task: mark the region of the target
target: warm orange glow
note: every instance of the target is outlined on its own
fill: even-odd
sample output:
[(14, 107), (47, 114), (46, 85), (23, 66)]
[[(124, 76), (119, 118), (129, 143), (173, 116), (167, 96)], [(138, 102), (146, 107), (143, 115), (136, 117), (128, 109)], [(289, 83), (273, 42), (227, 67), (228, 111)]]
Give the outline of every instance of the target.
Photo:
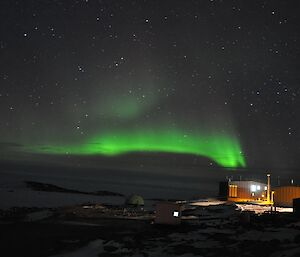
[(229, 185), (229, 197), (237, 197), (237, 185)]

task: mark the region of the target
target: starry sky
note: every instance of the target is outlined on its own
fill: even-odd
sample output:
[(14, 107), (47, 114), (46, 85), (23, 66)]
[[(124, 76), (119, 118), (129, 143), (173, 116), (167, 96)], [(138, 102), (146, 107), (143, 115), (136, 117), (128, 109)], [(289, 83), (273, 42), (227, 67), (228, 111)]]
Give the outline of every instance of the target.
[[(130, 162), (142, 166), (147, 165), (148, 158), (144, 159), (142, 152), (156, 152), (150, 159), (158, 166), (171, 157), (173, 164), (179, 158), (183, 166), (193, 160), (201, 166), (276, 169), (283, 173), (289, 170), (297, 172), (300, 165), (299, 130), (300, 123), (299, 112), (300, 77), (299, 72), (300, 34), (299, 1), (279, 1), (165, 0), (135, 0), (82, 0), (64, 1), (60, 0), (20, 1), (2, 0), (0, 5), (0, 152), (2, 160), (25, 160), (46, 162), (71, 156), (81, 164), (86, 159), (99, 155), (99, 161), (112, 162), (123, 167), (126, 154), (131, 153)], [(179, 154), (192, 155), (183, 161)], [(195, 160), (200, 157), (206, 160)]]

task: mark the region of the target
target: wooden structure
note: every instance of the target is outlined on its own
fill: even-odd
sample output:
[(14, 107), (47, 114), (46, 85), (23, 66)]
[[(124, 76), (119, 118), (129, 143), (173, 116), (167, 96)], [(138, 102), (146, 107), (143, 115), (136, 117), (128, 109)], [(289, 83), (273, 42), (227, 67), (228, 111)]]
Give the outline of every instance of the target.
[(290, 185), (286, 186), (274, 187), (274, 203), (276, 206), (289, 207), (293, 207), (293, 199), (300, 198), (300, 186), (292, 185)]
[(177, 225), (181, 223), (181, 219), (182, 205), (178, 203), (174, 202), (158, 202), (156, 205), (156, 212), (155, 223), (158, 224), (162, 224)]

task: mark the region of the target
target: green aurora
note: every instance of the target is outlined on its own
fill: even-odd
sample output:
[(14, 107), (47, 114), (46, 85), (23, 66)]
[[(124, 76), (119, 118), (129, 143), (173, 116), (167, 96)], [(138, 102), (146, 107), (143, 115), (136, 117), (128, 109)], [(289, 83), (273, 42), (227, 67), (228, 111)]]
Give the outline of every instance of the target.
[(206, 135), (201, 133), (192, 135), (176, 130), (142, 130), (138, 131), (111, 133), (107, 133), (90, 138), (81, 144), (59, 145), (37, 145), (26, 148), (28, 152), (63, 155), (67, 154), (74, 155), (94, 155), (115, 156), (128, 153), (139, 152), (160, 152), (186, 154), (192, 154), (209, 158), (221, 166), (230, 168), (245, 167), (246, 163), (238, 140), (232, 136), (216, 133), (212, 135)]

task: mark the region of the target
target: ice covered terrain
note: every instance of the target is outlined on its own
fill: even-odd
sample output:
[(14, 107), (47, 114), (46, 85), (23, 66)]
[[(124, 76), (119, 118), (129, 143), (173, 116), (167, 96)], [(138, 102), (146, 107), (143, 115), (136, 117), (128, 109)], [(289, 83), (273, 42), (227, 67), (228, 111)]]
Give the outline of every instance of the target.
[[(172, 188), (165, 184), (151, 186), (153, 181), (140, 183), (139, 179), (119, 178), (116, 184), (109, 176), (103, 177), (99, 174), (95, 177), (87, 176), (83, 178), (69, 173), (46, 173), (15, 171), (2, 171), (0, 183), (0, 207), (4, 214), (12, 207), (32, 207), (37, 209), (27, 208), (21, 217), (19, 225), (14, 225), (14, 221), (2, 222), (2, 240), (4, 247), (11, 250), (8, 245), (19, 245), (14, 256), (19, 256), (19, 250), (27, 254), (23, 256), (40, 257), (46, 256), (57, 257), (127, 257), (131, 256), (140, 257), (171, 257), (175, 256), (186, 257), (204, 256), (219, 257), (245, 256), (250, 257), (262, 256), (267, 257), (300, 257), (300, 225), (292, 216), (290, 208), (277, 208), (278, 214), (263, 214), (270, 211), (270, 207), (250, 204), (233, 204), (211, 198), (200, 198), (192, 197), (196, 187), (193, 183), (192, 190), (188, 191), (182, 184), (174, 184)], [(159, 226), (152, 223), (154, 215), (152, 207), (155, 202), (163, 197), (168, 198), (183, 197), (185, 208), (182, 225), (171, 227)], [(132, 193), (139, 193), (145, 197), (146, 210), (140, 211), (133, 210), (122, 207), (126, 196)], [(25, 181), (33, 181), (50, 184), (63, 188), (67, 188), (69, 192), (58, 192), (36, 191), (26, 185)], [(79, 192), (95, 192), (101, 190), (124, 194), (124, 196), (103, 196), (83, 194)], [(248, 222), (241, 220), (240, 211), (247, 211), (251, 214)], [(40, 250), (31, 248), (38, 244), (42, 246)], [(198, 190), (200, 196), (205, 187)], [(199, 200), (187, 200), (187, 195), (191, 198)]]
[(162, 226), (147, 225), (140, 230), (134, 232), (118, 231), (125, 236), (115, 235), (115, 238), (104, 237), (93, 241), (81, 248), (73, 252), (63, 255), (56, 255), (52, 257), (65, 257), (98, 256), (102, 257), (111, 256), (126, 257), (133, 256), (138, 257), (142, 256), (153, 257), (166, 257), (177, 256), (181, 257), (194, 256), (210, 256), (214, 257), (225, 256), (243, 256), (252, 257), (259, 256), (282, 257), (286, 256), (293, 257), (298, 257), (300, 253), (299, 242), (300, 244), (300, 222), (291, 222), (289, 218), (265, 215), (260, 216), (254, 215), (249, 223), (245, 224), (239, 221), (239, 207), (237, 208), (233, 205), (214, 200), (203, 200), (191, 203), (194, 209), (190, 210), (194, 216), (199, 218), (197, 221), (186, 219), (181, 226), (167, 227)]
[(105, 190), (122, 194), (126, 196), (134, 193), (141, 195), (145, 198), (149, 198), (182, 199), (194, 197), (201, 195), (209, 194), (216, 195), (217, 182), (214, 187), (207, 185), (207, 181), (200, 180), (195, 182), (195, 178), (190, 178), (178, 180), (175, 176), (155, 176), (133, 172), (115, 171), (96, 171), (48, 170), (12, 170), (6, 171), (0, 170), (0, 209), (5, 209), (16, 206), (21, 207), (55, 207), (89, 202), (96, 203), (98, 202), (119, 204), (125, 202), (123, 197), (98, 196), (51, 192), (39, 192), (33, 191), (25, 185), (24, 181), (32, 181), (52, 184), (61, 187), (70, 189), (90, 192), (91, 191)]
[[(193, 256), (208, 256), (217, 257), (242, 256), (252, 257), (259, 256), (282, 257), (286, 256), (293, 257), (299, 256), (300, 252), (299, 244), (300, 242), (300, 228), (295, 222), (288, 225), (275, 226), (271, 223), (267, 224), (262, 220), (257, 220), (251, 224), (243, 226), (237, 221), (225, 219), (225, 214), (223, 218), (202, 222), (192, 226), (188, 225), (170, 228), (156, 227), (144, 229), (133, 233), (127, 232), (121, 232), (125, 235), (114, 239), (96, 240), (79, 249), (71, 253), (52, 256), (57, 257), (105, 256), (111, 256), (126, 257), (133, 256), (137, 257), (144, 256), (150, 257)], [(229, 214), (228, 209), (225, 213)]]

